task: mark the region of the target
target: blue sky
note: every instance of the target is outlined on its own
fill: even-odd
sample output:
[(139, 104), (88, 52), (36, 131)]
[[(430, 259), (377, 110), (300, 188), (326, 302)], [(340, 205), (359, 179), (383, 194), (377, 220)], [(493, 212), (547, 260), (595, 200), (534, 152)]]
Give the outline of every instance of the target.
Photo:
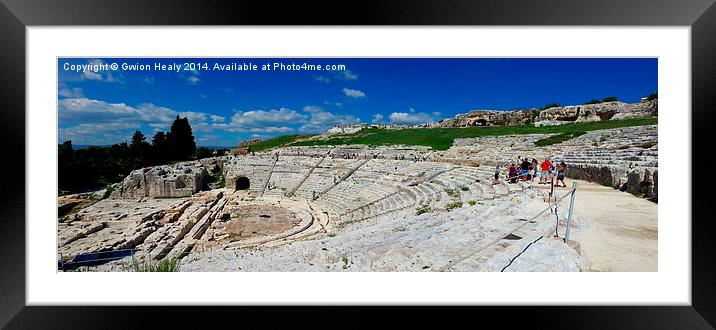
[[(156, 131), (167, 130), (176, 115), (189, 117), (198, 145), (215, 146), (235, 146), (242, 140), (256, 137), (261, 139), (286, 134), (320, 133), (337, 124), (370, 123), (415, 124), (438, 120), (477, 109), (506, 110), (539, 107), (552, 102), (567, 105), (581, 104), (590, 100), (614, 95), (624, 102), (638, 102), (640, 98), (657, 90), (657, 58), (598, 59), (456, 58), (299, 58), (281, 59), (259, 58), (213, 59), (205, 58), (144, 59), (126, 58), (72, 58), (58, 60), (58, 109), (60, 142), (70, 139), (76, 144), (106, 145), (129, 140), (135, 129), (140, 129), (150, 141)], [(304, 65), (344, 65), (336, 70), (275, 70), (274, 63)], [(256, 64), (256, 70), (221, 70), (222, 66), (232, 64)], [(178, 65), (180, 70), (164, 70), (155, 65)], [(141, 70), (122, 68), (122, 64), (147, 66)], [(272, 70), (262, 70), (265, 63)], [(194, 63), (193, 68), (183, 63)]]

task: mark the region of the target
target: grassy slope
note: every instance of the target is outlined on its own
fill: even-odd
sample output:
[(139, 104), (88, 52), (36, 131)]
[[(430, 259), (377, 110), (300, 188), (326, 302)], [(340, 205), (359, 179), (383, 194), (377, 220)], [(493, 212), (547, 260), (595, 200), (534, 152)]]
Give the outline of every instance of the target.
[(535, 146), (541, 147), (559, 143), (575, 138), (587, 133), (585, 132), (570, 132), (568, 133), (563, 133), (551, 136), (547, 138), (542, 139), (535, 142)]
[(250, 151), (255, 152), (270, 149), (275, 147), (282, 146), (295, 141), (301, 138), (307, 138), (313, 135), (283, 135), (270, 139), (259, 142), (250, 146)]
[(578, 133), (596, 130), (633, 126), (653, 125), (657, 123), (657, 117), (633, 118), (632, 119), (577, 123), (573, 123), (555, 126), (537, 127), (530, 125), (454, 128), (423, 128), (392, 130), (388, 129), (365, 129), (358, 133), (324, 140), (318, 140), (302, 141), (289, 143), (293, 146), (335, 145), (352, 144), (362, 144), (370, 146), (389, 145), (411, 145), (428, 146), (436, 150), (446, 150), (452, 146), (454, 139), (487, 136), (494, 136), (524, 134), (549, 134)]

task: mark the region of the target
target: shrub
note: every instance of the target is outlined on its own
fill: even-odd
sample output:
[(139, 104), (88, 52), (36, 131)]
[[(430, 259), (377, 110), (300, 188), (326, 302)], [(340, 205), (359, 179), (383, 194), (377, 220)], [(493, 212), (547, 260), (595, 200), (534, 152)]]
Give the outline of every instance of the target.
[(654, 92), (650, 94), (647, 98), (649, 100), (654, 100), (658, 98), (658, 93), (656, 92)]
[(532, 109), (531, 112), (530, 117), (531, 115), (531, 120), (534, 121), (538, 118), (540, 113), (540, 109)]
[(417, 208), (416, 209), (416, 215), (419, 215), (430, 212), (431, 210), (431, 209), (430, 205), (426, 204), (422, 204)]
[(203, 147), (203, 146), (196, 149), (195, 156), (194, 158), (199, 159), (208, 158), (213, 156), (214, 155), (214, 151), (206, 147)]
[(595, 99), (594, 99), (590, 101), (585, 103), (586, 104), (597, 104), (602, 103), (602, 101)]
[(344, 257), (341, 259), (344, 264), (343, 265), (343, 269), (346, 269), (350, 267), (349, 262), (350, 264), (350, 259), (348, 257)]
[(558, 103), (553, 102), (553, 103), (546, 104), (541, 110), (543, 110), (555, 107), (559, 107), (562, 106)]
[(461, 190), (467, 192), (465, 191), (470, 191), (469, 187), (465, 186), (461, 186), (460, 188)]
[(220, 168), (217, 167), (212, 173), (213, 182), (214, 182), (218, 183), (220, 188), (225, 188), (226, 186), (226, 182), (222, 172)]
[(450, 211), (457, 208), (461, 208), (463, 207), (463, 203), (460, 201), (455, 201), (457, 202), (452, 202), (447, 204), (445, 208), (448, 211)]
[(454, 190), (449, 188), (445, 188), (444, 190), (448, 196), (453, 197), (455, 197), (459, 195), (459, 193)]
[(473, 206), (477, 204), (477, 201), (473, 200), (469, 200), (468, 203), (469, 205)]
[(602, 102), (611, 102), (618, 101), (618, 98), (614, 96), (609, 96), (604, 98), (603, 97)]

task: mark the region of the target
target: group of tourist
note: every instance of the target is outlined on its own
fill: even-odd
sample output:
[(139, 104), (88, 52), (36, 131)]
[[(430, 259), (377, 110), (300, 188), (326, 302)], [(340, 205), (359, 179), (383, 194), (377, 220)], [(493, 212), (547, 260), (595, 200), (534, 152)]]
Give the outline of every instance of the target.
[[(531, 159), (518, 157), (517, 162), (513, 162), (509, 167), (507, 176), (508, 182), (513, 183), (520, 181), (528, 181), (532, 182), (539, 175), (539, 180), (538, 184), (551, 184), (556, 177), (555, 187), (567, 187), (564, 181), (567, 165), (563, 162), (558, 163), (552, 162), (549, 158), (545, 158), (540, 164), (536, 158)], [(495, 179), (494, 184), (499, 184), (499, 178), (501, 169), (498, 164), (495, 169)]]

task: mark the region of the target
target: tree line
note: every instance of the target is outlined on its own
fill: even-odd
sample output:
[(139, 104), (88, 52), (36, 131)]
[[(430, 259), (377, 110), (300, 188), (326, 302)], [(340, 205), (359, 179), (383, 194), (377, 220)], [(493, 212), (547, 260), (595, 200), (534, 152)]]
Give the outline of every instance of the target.
[(95, 189), (120, 181), (133, 170), (143, 167), (161, 165), (179, 161), (204, 158), (225, 154), (227, 150), (211, 150), (205, 147), (196, 147), (195, 139), (187, 117), (182, 118), (177, 115), (168, 132), (159, 131), (154, 134), (150, 143), (141, 131), (135, 130), (130, 143), (124, 142), (102, 147), (95, 146), (74, 150), (71, 140), (65, 141), (58, 146), (58, 184), (60, 190), (73, 192), (78, 191)]

